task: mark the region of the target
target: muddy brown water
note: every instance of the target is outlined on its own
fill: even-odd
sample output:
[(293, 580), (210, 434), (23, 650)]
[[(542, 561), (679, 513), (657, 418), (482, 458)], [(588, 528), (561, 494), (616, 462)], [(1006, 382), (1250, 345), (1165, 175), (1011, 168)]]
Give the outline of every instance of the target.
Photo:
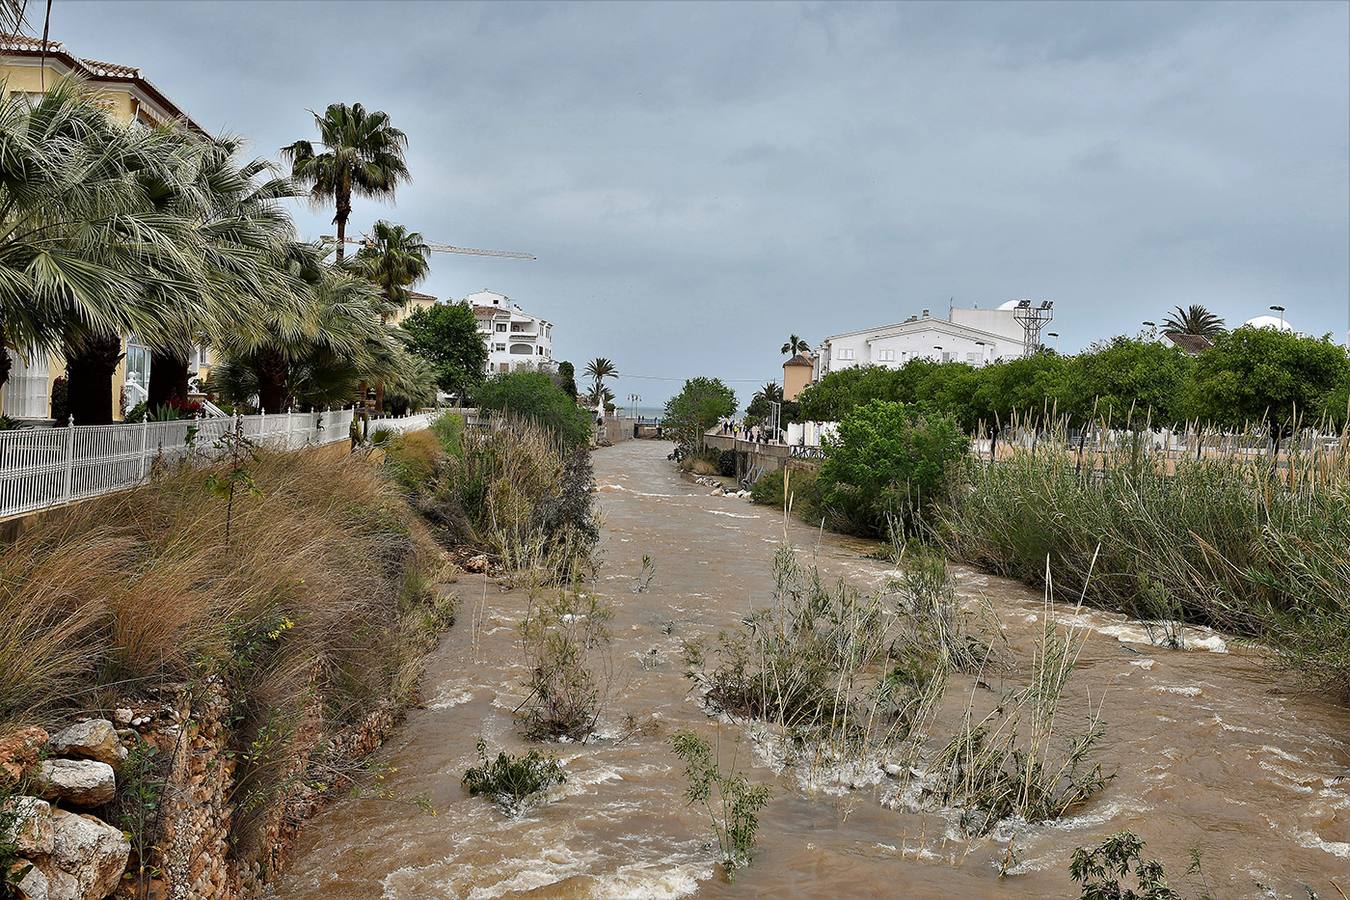
[[(673, 472), (664, 443), (636, 441), (597, 451), (593, 458), (603, 520), (602, 569), (596, 588), (614, 603), (611, 696), (592, 743), (552, 745), (570, 776), (556, 799), (514, 820), (459, 786), (481, 733), (492, 748), (525, 749), (512, 720), (527, 671), (516, 629), (528, 598), (472, 575), (460, 582), (460, 620), (429, 661), (422, 704), (379, 755), (389, 789), (398, 797), (426, 796), (437, 814), (388, 800), (346, 799), (327, 808), (304, 828), (289, 872), (274, 889), (283, 898), (699, 897), (1022, 897), (1077, 896), (1066, 870), (1072, 851), (1125, 828), (1139, 834), (1168, 868), (1171, 883), (1186, 895), (1306, 897), (1305, 885), (1327, 898), (1350, 888), (1350, 712), (1264, 667), (1256, 653), (1219, 634), (1191, 631), (1186, 650), (1156, 648), (1139, 625), (1103, 612), (1080, 612), (1086, 642), (1060, 716), (1066, 722), (1100, 700), (1108, 730), (1097, 757), (1115, 777), (1099, 795), (1058, 821), (1033, 825), (1007, 824), (985, 838), (962, 838), (951, 810), (916, 811), (893, 803), (894, 786), (878, 773), (851, 791), (826, 779), (809, 790), (790, 772), (776, 774), (739, 726), (710, 720), (689, 692), (680, 654), (682, 640), (732, 627), (769, 597), (771, 558), (784, 537), (826, 573), (866, 588), (883, 583), (890, 566), (864, 557), (870, 544), (814, 530), (742, 499), (717, 496)], [(706, 820), (685, 804), (682, 768), (668, 744), (679, 727), (692, 727), (736, 750), (752, 779), (773, 784), (774, 798), (763, 812), (756, 859), (729, 885), (714, 864)], [(989, 600), (1017, 647), (1039, 631), (1044, 596), (1024, 585), (956, 567), (957, 590), (966, 601)], [(644, 553), (655, 559), (655, 575), (646, 593), (631, 592)], [(627, 714), (656, 725), (652, 732), (616, 742)], [(1011, 837), (1019, 860), (1006, 877), (998, 873)], [(1203, 874), (1184, 875), (1192, 847), (1199, 850)]]

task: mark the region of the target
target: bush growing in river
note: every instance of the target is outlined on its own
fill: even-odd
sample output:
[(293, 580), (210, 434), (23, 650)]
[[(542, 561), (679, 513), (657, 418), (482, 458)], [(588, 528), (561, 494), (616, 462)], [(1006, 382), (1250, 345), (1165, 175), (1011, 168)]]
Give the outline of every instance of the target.
[(770, 790), (766, 785), (752, 785), (740, 772), (723, 772), (709, 742), (691, 730), (680, 730), (673, 739), (673, 751), (686, 764), (685, 774), (689, 784), (686, 794), (689, 803), (703, 808), (716, 835), (724, 870), (729, 881), (734, 881), (736, 870), (750, 863), (758, 828), (758, 813), (771, 797)]
[(534, 740), (566, 738), (580, 741), (590, 736), (602, 708), (603, 686), (594, 668), (595, 655), (610, 642), (607, 624), (613, 614), (608, 604), (595, 594), (572, 584), (557, 589), (541, 602), (533, 600), (521, 626), (522, 641), (531, 666), (528, 684), (529, 694), (516, 713), (526, 736)]
[[(1142, 857), (1144, 842), (1131, 832), (1125, 831), (1107, 837), (1100, 845), (1091, 849), (1079, 848), (1074, 851), (1070, 865), (1070, 878), (1080, 884), (1080, 900), (1181, 900), (1181, 895), (1167, 885), (1164, 868), (1158, 860), (1144, 861)], [(1135, 887), (1128, 886), (1132, 874), (1135, 882)]]
[(535, 799), (555, 786), (565, 783), (566, 775), (556, 757), (543, 755), (536, 749), (518, 757), (501, 750), (495, 759), (489, 759), (485, 741), (480, 737), (475, 747), (481, 764), (466, 770), (461, 782), (472, 796), (484, 796), (499, 804), (510, 815), (518, 815)]

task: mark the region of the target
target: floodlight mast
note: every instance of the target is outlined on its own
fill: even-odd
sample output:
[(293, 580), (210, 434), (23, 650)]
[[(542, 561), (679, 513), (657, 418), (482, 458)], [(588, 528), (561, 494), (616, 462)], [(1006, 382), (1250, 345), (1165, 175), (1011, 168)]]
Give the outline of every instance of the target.
[(1044, 300), (1037, 306), (1033, 306), (1031, 299), (1021, 299), (1014, 308), (1014, 318), (1022, 326), (1024, 334), (1024, 356), (1030, 356), (1041, 347), (1041, 333), (1053, 318), (1053, 301)]

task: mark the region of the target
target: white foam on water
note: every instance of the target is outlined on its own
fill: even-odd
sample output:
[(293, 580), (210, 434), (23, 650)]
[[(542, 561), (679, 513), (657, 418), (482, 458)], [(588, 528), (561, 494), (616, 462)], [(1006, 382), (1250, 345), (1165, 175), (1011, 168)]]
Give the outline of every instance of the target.
[(635, 863), (622, 866), (612, 873), (596, 876), (592, 896), (600, 900), (620, 900), (638, 897), (654, 900), (672, 900), (694, 894), (698, 889), (698, 883), (712, 878), (713, 870), (711, 864), (690, 862), (677, 863), (668, 859), (653, 865)]
[(461, 682), (442, 685), (436, 697), (426, 704), (427, 708), (435, 710), (447, 709), (462, 705), (472, 700), (474, 695), (472, 689), (465, 688)]
[(1122, 643), (1133, 643), (1157, 646), (1168, 646), (1168, 635), (1178, 635), (1181, 643), (1179, 650), (1195, 650), (1219, 653), (1228, 653), (1227, 643), (1221, 636), (1208, 627), (1187, 625), (1172, 621), (1166, 621), (1147, 623), (1108, 613), (1085, 610), (1075, 614), (1056, 613), (1055, 619), (1059, 624), (1073, 627), (1090, 629), (1106, 636), (1114, 637)]
[(1151, 670), (1155, 664), (1156, 660), (1149, 658), (1151, 659), (1133, 660), (1128, 664), (1147, 670)]
[(1327, 841), (1313, 831), (1295, 831), (1294, 836), (1300, 845), (1308, 849), (1318, 849), (1340, 858), (1350, 860), (1350, 842), (1336, 841)]
[(1152, 690), (1159, 692), (1172, 693), (1191, 698), (1200, 696), (1202, 692), (1200, 688), (1192, 686), (1158, 685), (1154, 685)]
[(762, 517), (758, 515), (751, 515), (741, 514), (720, 510), (707, 510), (707, 512), (713, 515), (717, 515), (740, 519), (757, 519)]

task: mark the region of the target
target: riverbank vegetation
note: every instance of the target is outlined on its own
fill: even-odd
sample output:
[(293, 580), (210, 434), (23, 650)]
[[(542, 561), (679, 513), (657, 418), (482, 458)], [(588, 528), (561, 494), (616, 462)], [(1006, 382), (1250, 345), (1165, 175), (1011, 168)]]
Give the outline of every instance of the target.
[(683, 456), (701, 455), (704, 450), (704, 434), (722, 419), (734, 415), (737, 408), (736, 396), (733, 390), (716, 378), (697, 377), (686, 381), (678, 394), (667, 401), (662, 419), (663, 430), (678, 446)]

